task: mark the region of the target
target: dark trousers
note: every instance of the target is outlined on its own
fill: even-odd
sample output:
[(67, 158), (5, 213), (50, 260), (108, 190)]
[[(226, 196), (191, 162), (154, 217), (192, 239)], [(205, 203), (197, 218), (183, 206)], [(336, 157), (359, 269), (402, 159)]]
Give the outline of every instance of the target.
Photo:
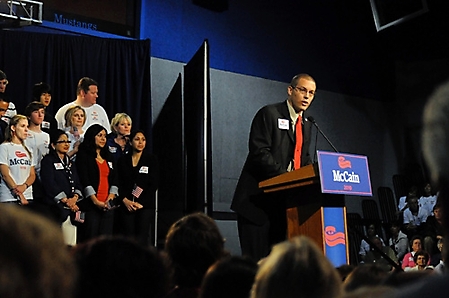
[(118, 225), (118, 229), (119, 233), (125, 236), (134, 238), (140, 243), (144, 245), (153, 245), (154, 241), (154, 232), (152, 226), (154, 229), (155, 209), (140, 209), (134, 212), (130, 212), (125, 208), (121, 208), (118, 212), (118, 217), (116, 221)]
[(80, 224), (77, 229), (77, 242), (81, 243), (101, 235), (112, 235), (113, 230), (114, 214), (115, 210), (105, 211), (99, 209), (95, 207), (85, 212), (85, 219), (84, 223)]
[(239, 215), (237, 219), (240, 244), (241, 245), (242, 255), (250, 257), (257, 261), (265, 257), (270, 253), (272, 246), (286, 239), (286, 232), (287, 226), (285, 209), (281, 206), (273, 205), (273, 208), (267, 212), (268, 218), (269, 220), (262, 225), (257, 225), (243, 217)]

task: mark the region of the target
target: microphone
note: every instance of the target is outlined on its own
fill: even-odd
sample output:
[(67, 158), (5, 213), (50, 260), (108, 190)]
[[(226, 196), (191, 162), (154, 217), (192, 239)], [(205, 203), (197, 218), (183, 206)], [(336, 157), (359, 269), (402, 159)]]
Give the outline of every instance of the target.
[(339, 152), (336, 148), (331, 142), (328, 138), (319, 127), (316, 122), (314, 118), (310, 116), (306, 119), (311, 122), (312, 122), (320, 133), (325, 139), (328, 143), (333, 149), (336, 153), (340, 153)]

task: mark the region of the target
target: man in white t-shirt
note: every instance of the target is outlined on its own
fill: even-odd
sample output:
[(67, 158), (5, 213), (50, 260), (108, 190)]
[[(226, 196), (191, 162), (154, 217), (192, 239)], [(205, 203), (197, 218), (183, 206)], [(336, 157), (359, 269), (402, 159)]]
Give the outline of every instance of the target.
[(96, 103), (96, 99), (98, 98), (98, 83), (94, 80), (88, 77), (84, 77), (79, 80), (77, 88), (77, 96), (76, 100), (65, 105), (60, 108), (57, 113), (55, 117), (58, 123), (58, 128), (65, 130), (65, 114), (67, 110), (71, 107), (75, 105), (79, 105), (85, 110), (86, 114), (86, 121), (83, 127), (84, 132), (93, 124), (99, 124), (103, 126), (109, 134), (111, 132), (109, 119), (107, 114), (103, 107)]

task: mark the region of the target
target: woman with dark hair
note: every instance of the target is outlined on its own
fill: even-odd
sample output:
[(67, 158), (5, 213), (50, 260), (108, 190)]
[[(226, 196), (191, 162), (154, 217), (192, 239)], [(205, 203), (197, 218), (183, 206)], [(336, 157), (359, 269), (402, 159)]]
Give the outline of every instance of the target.
[(109, 153), (106, 147), (106, 138), (107, 132), (105, 128), (98, 124), (93, 124), (87, 130), (84, 136), (84, 140), (80, 145), (77, 155), (76, 162), (85, 200), (81, 204), (80, 208), (86, 211), (85, 222), (77, 230), (78, 243), (100, 235), (111, 235), (113, 227), (113, 214), (112, 202), (118, 194), (118, 190), (115, 167), (109, 156)]
[(156, 156), (145, 152), (146, 140), (144, 132), (140, 130), (131, 133), (129, 137), (131, 145), (131, 151), (119, 159), (117, 167), (119, 174), (119, 183), (121, 207), (119, 211), (118, 229), (123, 235), (134, 237), (142, 244), (146, 245), (152, 243), (153, 237), (148, 241), (151, 224), (154, 220), (155, 204), (155, 192), (158, 186), (159, 178), (159, 171)]
[(81, 221), (78, 203), (82, 198), (82, 188), (75, 165), (70, 159), (67, 154), (70, 147), (70, 142), (67, 135), (62, 129), (51, 130), (50, 137), (50, 152), (42, 159), (41, 166), (41, 178), (46, 200), (51, 206), (56, 206), (58, 213), (56, 217), (59, 223), (62, 224), (64, 237), (66, 244), (71, 245), (76, 245), (76, 226), (72, 225), (70, 214), (74, 221)]

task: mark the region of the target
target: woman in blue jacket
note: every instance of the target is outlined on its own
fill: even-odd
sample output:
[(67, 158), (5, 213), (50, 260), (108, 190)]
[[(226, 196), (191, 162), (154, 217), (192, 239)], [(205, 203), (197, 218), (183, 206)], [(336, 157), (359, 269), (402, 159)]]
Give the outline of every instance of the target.
[(49, 153), (41, 160), (41, 179), (46, 201), (51, 206), (57, 206), (57, 218), (59, 223), (63, 224), (63, 233), (67, 244), (72, 245), (76, 245), (76, 228), (73, 227), (70, 217), (74, 220), (83, 221), (80, 217), (79, 201), (83, 198), (82, 193), (82, 189), (75, 164), (72, 162), (67, 154), (70, 147), (70, 142), (67, 135), (63, 130), (57, 129), (50, 131), (50, 144)]

